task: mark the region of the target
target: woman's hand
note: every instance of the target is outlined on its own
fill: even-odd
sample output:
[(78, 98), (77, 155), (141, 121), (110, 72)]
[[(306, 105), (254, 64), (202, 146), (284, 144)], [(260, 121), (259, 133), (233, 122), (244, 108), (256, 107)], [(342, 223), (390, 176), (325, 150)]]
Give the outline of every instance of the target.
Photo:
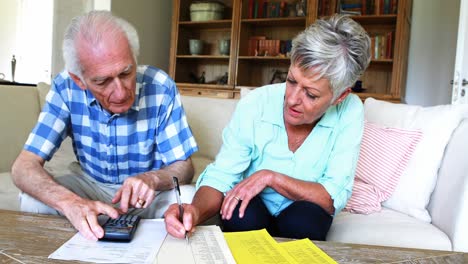
[(186, 232), (191, 233), (195, 231), (195, 227), (194, 223), (197, 223), (199, 214), (198, 209), (194, 206), (190, 204), (182, 204), (184, 211), (182, 218), (182, 223), (179, 221), (180, 217), (178, 204), (171, 204), (167, 210), (164, 215), (164, 219), (166, 227), (167, 232), (173, 236), (179, 238), (184, 238)]
[(227, 192), (222, 204), (221, 209), (221, 215), (222, 219), (228, 220), (232, 218), (232, 213), (236, 207), (239, 202), (241, 202), (241, 205), (239, 209), (239, 218), (243, 218), (245, 210), (249, 203), (252, 198), (256, 196), (267, 187), (269, 186), (271, 181), (275, 174), (275, 172), (268, 170), (261, 170), (256, 172), (236, 185), (233, 189)]

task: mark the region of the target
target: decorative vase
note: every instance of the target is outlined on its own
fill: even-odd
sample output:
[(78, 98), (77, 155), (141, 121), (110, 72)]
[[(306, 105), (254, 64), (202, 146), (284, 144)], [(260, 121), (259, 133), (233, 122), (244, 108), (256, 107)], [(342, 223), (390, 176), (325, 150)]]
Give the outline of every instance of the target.
[(198, 55), (202, 54), (203, 48), (203, 41), (199, 39), (190, 39), (189, 42), (189, 51), (191, 55)]
[(219, 53), (222, 55), (229, 55), (230, 49), (230, 39), (225, 39), (223, 40), (219, 40), (218, 43), (219, 49)]

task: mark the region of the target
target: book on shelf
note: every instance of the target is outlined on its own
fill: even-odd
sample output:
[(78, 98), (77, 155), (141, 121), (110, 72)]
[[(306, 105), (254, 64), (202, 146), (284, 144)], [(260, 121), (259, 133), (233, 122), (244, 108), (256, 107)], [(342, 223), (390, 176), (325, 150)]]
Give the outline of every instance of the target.
[(334, 9), (331, 13), (332, 9), (331, 4), (329, 0), (319, 0), (318, 5), (318, 15), (319, 17), (331, 15), (329, 14), (334, 13)]
[[(282, 41), (278, 39), (268, 39), (264, 36), (251, 36), (248, 41), (248, 45), (247, 56), (260, 56), (273, 57), (277, 56), (281, 54), (285, 54), (288, 48), (287, 41)], [(290, 51), (290, 46), (289, 49)]]
[(265, 16), (266, 8), (265, 8), (268, 4), (268, 0), (257, 0), (258, 4), (258, 9), (257, 11), (256, 18), (264, 18)]
[(273, 57), (278, 55), (280, 50), (280, 40), (271, 40), (263, 39), (258, 41), (258, 56), (266, 56)]
[[(398, 5), (398, 0), (360, 0), (361, 11), (361, 15), (378, 15), (395, 14), (397, 13)], [(356, 5), (355, 0), (340, 0), (341, 3), (346, 2), (345, 6), (348, 5)], [(342, 8), (345, 10), (348, 8)], [(351, 1), (353, 2), (348, 2)]]
[(337, 8), (336, 6), (337, 13), (343, 14), (354, 15), (361, 15), (362, 7), (362, 0), (338, 0), (337, 3)]
[(375, 60), (386, 59), (392, 59), (393, 57), (393, 45), (394, 33), (395, 35), (394, 31), (382, 34), (371, 35), (371, 58)]
[(257, 55), (259, 51), (259, 41), (262, 40), (266, 40), (266, 36), (250, 36), (248, 42), (248, 48), (247, 55), (250, 56), (257, 56)]
[(255, 0), (249, 0), (248, 3), (247, 18), (249, 19), (253, 18), (254, 6), (254, 4)]
[(268, 18), (287, 17), (289, 14), (288, 10), (292, 4), (285, 1), (263, 0), (248, 0), (247, 18), (251, 19), (262, 18)]

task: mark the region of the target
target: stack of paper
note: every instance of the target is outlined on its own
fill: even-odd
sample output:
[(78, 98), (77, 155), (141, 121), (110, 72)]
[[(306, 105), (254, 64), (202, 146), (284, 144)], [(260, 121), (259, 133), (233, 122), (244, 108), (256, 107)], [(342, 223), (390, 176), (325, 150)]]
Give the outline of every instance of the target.
[(235, 261), (231, 253), (221, 230), (218, 226), (201, 226), (197, 227), (196, 232), (191, 235), (189, 244), (185, 239), (174, 238), (166, 233), (164, 221), (161, 219), (142, 219), (137, 229), (133, 240), (129, 243), (94, 241), (86, 240), (79, 232), (48, 257), (52, 259), (85, 261), (99, 263), (153, 263), (164, 264), (168, 263), (201, 264), (207, 263), (214, 264), (235, 264)]
[(310, 264), (317, 263), (337, 263), (330, 257), (308, 239), (296, 240), (279, 243), (274, 240), (265, 229), (260, 230), (241, 232), (224, 233), (225, 238), (233, 255), (235, 260), (238, 264), (249, 263), (254, 263), (259, 264), (263, 263), (267, 264), (274, 263), (306, 263)]
[(179, 239), (168, 235), (158, 253), (157, 259), (154, 263), (162, 264), (169, 263), (198, 264), (234, 264), (236, 263), (223, 236), (221, 229), (217, 226), (211, 225), (213, 226), (200, 226), (196, 227), (196, 231), (191, 235), (189, 244), (187, 244), (185, 239)]
[(99, 263), (151, 263), (155, 259), (159, 249), (165, 238), (167, 233), (165, 230), (164, 222), (160, 220), (146, 219), (142, 219), (137, 229), (133, 240), (129, 243), (110, 242), (100, 241), (94, 241), (88, 240), (78, 233), (69, 240), (48, 257), (52, 259), (69, 260), (75, 260)]

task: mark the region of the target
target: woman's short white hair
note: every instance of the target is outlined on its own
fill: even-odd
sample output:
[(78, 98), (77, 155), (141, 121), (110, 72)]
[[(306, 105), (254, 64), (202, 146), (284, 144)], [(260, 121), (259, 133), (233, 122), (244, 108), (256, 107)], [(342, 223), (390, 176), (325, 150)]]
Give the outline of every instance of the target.
[(76, 75), (81, 79), (83, 70), (77, 52), (77, 41), (80, 37), (84, 37), (89, 43), (97, 43), (101, 41), (104, 36), (114, 36), (123, 33), (127, 39), (134, 58), (136, 63), (139, 52), (139, 39), (136, 29), (128, 22), (121, 18), (112, 15), (112, 13), (108, 11), (103, 11), (91, 11), (85, 14), (73, 18), (65, 32), (62, 48), (65, 65), (66, 70)]
[(317, 79), (324, 78), (328, 79), (333, 93), (333, 101), (339, 97), (345, 90), (353, 85), (365, 71), (369, 64), (371, 59), (370, 46), (370, 39), (367, 33), (362, 26), (347, 16), (336, 14), (326, 19), (319, 19), (313, 24), (293, 39), (291, 54), (291, 64), (297, 66), (304, 72), (311, 70), (315, 74)]

